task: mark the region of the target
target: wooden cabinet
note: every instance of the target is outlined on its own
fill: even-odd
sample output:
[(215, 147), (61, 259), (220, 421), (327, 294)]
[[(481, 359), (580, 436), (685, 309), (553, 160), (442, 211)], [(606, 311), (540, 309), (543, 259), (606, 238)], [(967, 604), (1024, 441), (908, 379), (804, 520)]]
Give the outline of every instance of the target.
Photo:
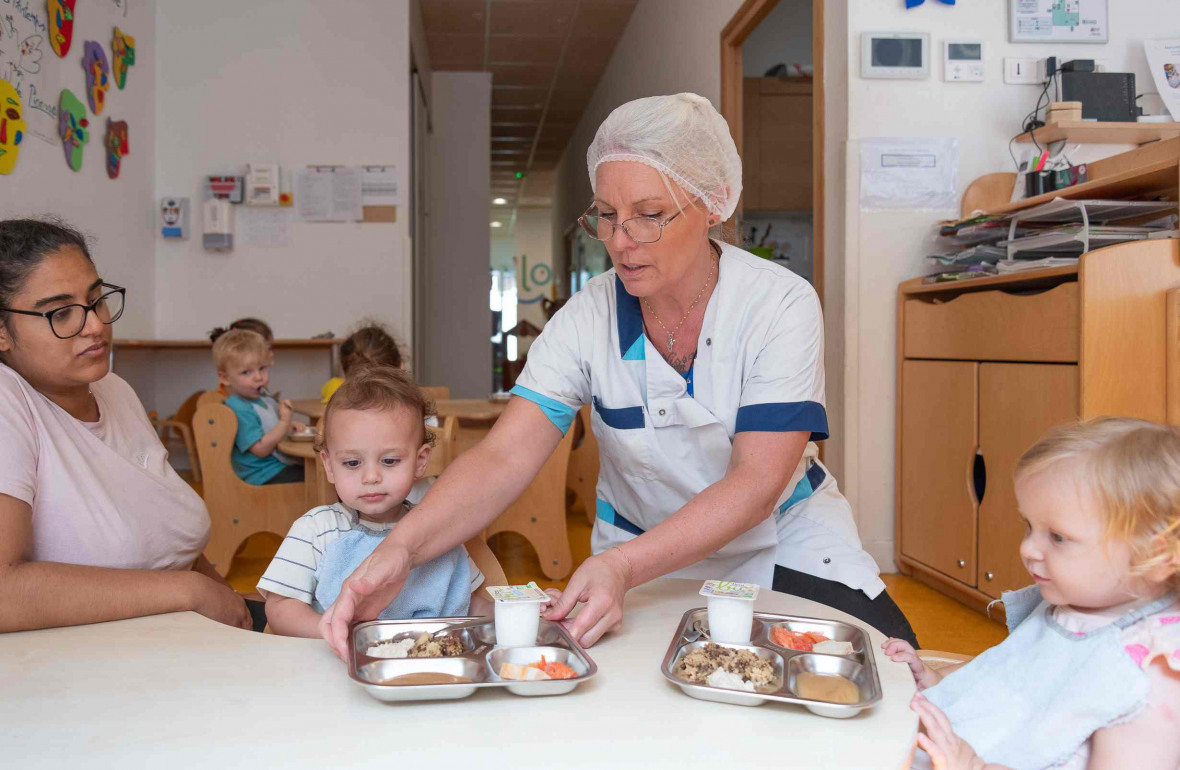
[(998, 599), (1002, 591), (1023, 587), (1031, 582), (1018, 553), (1026, 528), (1019, 513), (1012, 475), (1019, 457), (1050, 428), (1077, 418), (1079, 411), (1078, 367), (1074, 365), (985, 363), (979, 366), (979, 442), (986, 482), (979, 506), (978, 525), (979, 533), (977, 586), (982, 593)]
[(813, 128), (812, 81), (808, 78), (746, 78), (743, 83), (743, 207), (748, 210), (812, 211)]
[(901, 495), (908, 509), (900, 530), (903, 553), (967, 585), (975, 585), (977, 505), (971, 485), (972, 471), (978, 443), (978, 363), (906, 360), (903, 380), (901, 438), (905, 451), (900, 460)]

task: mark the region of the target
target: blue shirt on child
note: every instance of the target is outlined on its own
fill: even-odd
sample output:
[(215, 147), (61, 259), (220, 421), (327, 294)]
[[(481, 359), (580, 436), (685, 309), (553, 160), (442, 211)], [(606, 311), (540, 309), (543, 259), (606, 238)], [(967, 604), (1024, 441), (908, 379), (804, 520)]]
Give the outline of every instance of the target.
[(224, 403), (234, 412), (237, 419), (237, 431), (231, 456), (233, 470), (244, 482), (255, 485), (263, 485), (285, 468), (297, 462), (277, 451), (266, 457), (258, 457), (248, 450), (280, 421), (277, 400), (265, 395), (258, 399), (247, 399), (231, 394)]

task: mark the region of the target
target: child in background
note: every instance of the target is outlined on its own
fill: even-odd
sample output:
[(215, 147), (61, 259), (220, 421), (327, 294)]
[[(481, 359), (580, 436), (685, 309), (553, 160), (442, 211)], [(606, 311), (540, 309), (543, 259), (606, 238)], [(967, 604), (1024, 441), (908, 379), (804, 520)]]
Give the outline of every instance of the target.
[[(423, 426), (428, 406), (420, 390), (403, 371), (390, 367), (367, 367), (352, 371), (352, 375), (333, 395), (325, 411), (317, 446), (327, 474), (342, 502), (313, 509), (295, 521), (256, 588), (266, 599), (266, 614), (272, 630), (279, 635), (319, 637), (319, 616), (334, 602), (343, 583), (413, 505), (406, 499), (417, 480), (422, 478), (429, 458), (432, 438)], [(490, 614), (490, 602), (476, 593), (484, 578), (461, 545), (433, 560), (411, 570), (399, 596), (379, 616), (385, 619)]]
[(882, 646), (891, 659), (909, 664), (920, 691), (912, 705), (925, 729), (913, 767), (957, 768), (1124, 768), (1170, 770), (1180, 768), (1180, 556), (1180, 430), (1133, 419), (1105, 418), (1054, 429), (1024, 454), (1015, 471), (1016, 495), (1027, 529), (1019, 554), (1036, 585), (1003, 595), (1010, 635), (1005, 641), (966, 664), (939, 672), (928, 669), (907, 642), (891, 638)]
[(224, 404), (234, 411), (238, 424), (231, 460), (235, 473), (247, 483), (257, 485), (299, 482), (304, 480), (303, 462), (277, 451), (278, 444), (293, 430), (303, 430), (305, 424), (292, 420), (292, 405), (287, 401), (280, 402), (264, 392), (269, 382), (272, 354), (263, 337), (255, 332), (238, 329), (225, 332), (213, 343), (213, 357), (220, 383), (228, 395)]
[(345, 377), (333, 377), (322, 387), (322, 400), (326, 405), (336, 389), (345, 381), (350, 371), (359, 366), (386, 366), (398, 369), (402, 368), (403, 363), (400, 351), (392, 335), (379, 323), (370, 321), (349, 335), (341, 347), (341, 367)]
[[(243, 330), (256, 332), (265, 339), (270, 355), (269, 365), (273, 367), (274, 359), (273, 347), (274, 335), (268, 324), (257, 318), (248, 317), (236, 320), (227, 327), (218, 327), (209, 332), (210, 341), (215, 343), (225, 333), (232, 330)], [(219, 384), (217, 392), (228, 398), (229, 394), (224, 385)]]

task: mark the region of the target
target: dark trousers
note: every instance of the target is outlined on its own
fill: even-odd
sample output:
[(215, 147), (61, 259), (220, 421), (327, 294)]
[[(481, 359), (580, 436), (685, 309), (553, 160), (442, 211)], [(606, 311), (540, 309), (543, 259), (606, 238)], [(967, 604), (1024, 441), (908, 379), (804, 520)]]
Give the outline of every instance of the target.
[(781, 566), (776, 565), (772, 585), (773, 590), (801, 597), (840, 610), (869, 624), (888, 637), (894, 637), (905, 640), (918, 649), (919, 643), (906, 617), (885, 590), (874, 599), (869, 599), (865, 593), (842, 584)]
[(303, 482), (305, 479), (305, 470), (303, 465), (296, 465), (292, 466), (287, 466), (272, 478), (263, 483), (266, 485), (292, 483)]
[(253, 599), (245, 599), (246, 606), (250, 613), (254, 632), (263, 632), (267, 624), (267, 620), (265, 612), (265, 602)]

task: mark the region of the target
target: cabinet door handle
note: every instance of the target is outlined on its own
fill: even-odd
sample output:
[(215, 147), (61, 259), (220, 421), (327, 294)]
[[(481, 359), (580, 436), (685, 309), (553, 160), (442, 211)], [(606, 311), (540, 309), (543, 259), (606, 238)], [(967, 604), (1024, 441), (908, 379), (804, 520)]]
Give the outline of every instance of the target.
[(966, 566), (966, 561), (962, 559), (958, 559), (957, 563), (960, 568), (962, 568)]
[(986, 491), (987, 474), (986, 461), (981, 449), (977, 449), (974, 459), (972, 474), (972, 480), (976, 500), (978, 504), (982, 504)]
[(991, 581), (994, 579), (994, 573), (990, 571), (989, 571), (985, 573), (985, 576), (986, 580)]

